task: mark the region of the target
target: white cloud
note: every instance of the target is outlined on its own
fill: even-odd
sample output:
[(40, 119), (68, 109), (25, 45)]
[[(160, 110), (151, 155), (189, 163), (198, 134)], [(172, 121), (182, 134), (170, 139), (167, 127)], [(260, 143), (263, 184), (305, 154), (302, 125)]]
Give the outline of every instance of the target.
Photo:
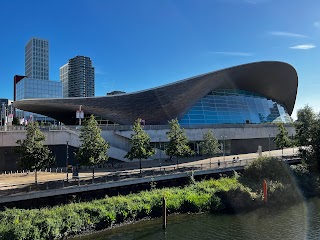
[(275, 36), (286, 37), (302, 38), (308, 38), (308, 36), (301, 34), (288, 32), (280, 31), (272, 31), (268, 33)]
[(313, 44), (301, 44), (303, 45), (298, 45), (290, 47), (292, 49), (306, 50), (311, 49), (317, 47)]
[(230, 52), (222, 51), (218, 51), (216, 52), (211, 52), (209, 53), (216, 54), (230, 56), (250, 56), (254, 55), (253, 53), (245, 52)]
[(316, 23), (315, 21), (313, 25), (315, 26), (313, 27), (320, 28), (320, 22), (319, 21), (316, 21)]

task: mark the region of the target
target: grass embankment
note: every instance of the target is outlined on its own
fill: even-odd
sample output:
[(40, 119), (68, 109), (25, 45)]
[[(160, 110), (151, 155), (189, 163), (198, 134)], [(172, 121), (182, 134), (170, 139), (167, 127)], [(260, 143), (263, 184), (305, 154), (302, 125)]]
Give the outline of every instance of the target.
[(199, 182), (195, 182), (191, 181), (190, 185), (181, 188), (177, 187), (172, 188), (154, 189), (124, 196), (107, 197), (103, 199), (90, 202), (76, 203), (50, 208), (28, 210), (14, 209), (7, 209), (0, 213), (0, 239), (60, 239), (87, 231), (103, 229), (118, 223), (128, 222), (137, 220), (148, 217), (157, 217), (161, 216), (162, 197), (166, 196), (168, 213), (202, 212), (209, 211), (213, 213), (226, 212), (237, 212), (245, 210), (249, 210), (263, 205), (261, 186), (262, 179), (267, 179), (269, 183), (269, 199), (271, 205), (286, 202), (295, 202), (300, 200), (301, 196), (293, 180), (293, 171), (275, 159), (260, 159), (247, 168), (242, 176), (236, 175), (230, 178), (224, 177), (217, 180), (212, 179)]

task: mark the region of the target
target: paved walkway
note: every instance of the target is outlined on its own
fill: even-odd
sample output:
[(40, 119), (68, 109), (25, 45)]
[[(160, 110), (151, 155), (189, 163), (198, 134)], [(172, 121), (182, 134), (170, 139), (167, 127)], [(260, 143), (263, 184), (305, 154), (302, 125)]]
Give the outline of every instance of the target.
[[(12, 174), (4, 174), (0, 175), (0, 190), (5, 190), (22, 187), (35, 182), (34, 173), (14, 173)], [(217, 164), (218, 160), (222, 163), (226, 160), (227, 161), (233, 160), (233, 158), (239, 157), (240, 160), (250, 159), (259, 157), (257, 153), (251, 153), (247, 154), (243, 154), (228, 156), (223, 157), (223, 156), (211, 158), (203, 159), (200, 160), (194, 157), (187, 158), (183, 158), (179, 159), (179, 167), (190, 167), (196, 165), (207, 165), (211, 163), (213, 164)], [(122, 171), (128, 174), (136, 172), (135, 173), (139, 171), (139, 161), (133, 161), (135, 162), (123, 163), (121, 168), (97, 169), (95, 175), (97, 177), (108, 174), (112, 174), (116, 172)], [(143, 160), (142, 163), (143, 171), (149, 171), (151, 170), (156, 171), (163, 170), (164, 167), (168, 169), (176, 166), (176, 158), (171, 162), (165, 161), (162, 158), (160, 170), (160, 160)], [(38, 175), (38, 182), (42, 182), (59, 181), (65, 180), (67, 176), (66, 173), (61, 173), (39, 172)], [(263, 156), (282, 156), (282, 150), (274, 150), (269, 152), (267, 151), (262, 153)], [(92, 174), (90, 169), (87, 171), (81, 171), (79, 175), (81, 179), (91, 178)], [(283, 154), (286, 155), (291, 155), (297, 152), (298, 149), (288, 148), (290, 149), (284, 149)], [(72, 173), (69, 173), (69, 178), (72, 179)]]

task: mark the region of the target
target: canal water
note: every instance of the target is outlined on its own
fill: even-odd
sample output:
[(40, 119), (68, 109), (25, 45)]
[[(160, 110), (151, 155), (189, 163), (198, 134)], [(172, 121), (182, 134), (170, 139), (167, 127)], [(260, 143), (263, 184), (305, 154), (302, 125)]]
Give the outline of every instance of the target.
[(84, 239), (107, 240), (111, 239), (122, 240), (160, 240), (165, 239), (184, 240), (199, 239), (203, 240), (216, 239), (270, 239), (274, 240), (299, 239), (320, 239), (320, 198), (314, 198), (304, 201), (306, 202), (297, 205), (275, 209), (262, 208), (257, 210), (242, 214), (230, 215), (225, 214), (221, 215), (205, 214), (193, 214), (173, 215), (168, 217), (168, 225), (166, 230), (162, 230), (161, 219), (147, 220), (97, 233), (79, 238)]

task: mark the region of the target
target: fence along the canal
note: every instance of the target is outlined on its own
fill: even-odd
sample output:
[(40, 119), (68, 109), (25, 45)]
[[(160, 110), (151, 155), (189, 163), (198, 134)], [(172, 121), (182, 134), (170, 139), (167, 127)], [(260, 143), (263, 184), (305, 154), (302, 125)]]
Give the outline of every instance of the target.
[[(204, 163), (197, 164), (187, 163), (180, 165), (174, 165), (142, 169), (142, 175), (139, 169), (132, 170), (110, 171), (110, 168), (103, 168), (97, 169), (94, 180), (90, 169), (80, 172), (81, 176), (76, 178), (72, 178), (72, 173), (69, 173), (69, 180), (66, 177), (53, 179), (48, 181), (38, 181), (37, 186), (33, 183), (13, 184), (6, 185), (4, 184), (0, 184), (0, 195), (9, 195), (11, 191), (15, 193), (22, 192), (39, 191), (51, 189), (55, 189), (76, 186), (82, 186), (90, 184), (95, 184), (118, 181), (129, 181), (133, 179), (148, 177), (169, 175), (187, 172), (193, 173), (198, 171), (209, 170), (216, 170), (213, 172), (222, 172), (240, 169), (251, 162), (256, 158), (252, 158), (248, 159), (237, 159), (218, 161), (211, 161)], [(67, 168), (49, 168), (38, 171), (39, 175), (43, 172), (49, 174), (62, 173), (66, 173)], [(6, 172), (1, 174), (10, 175), (17, 175), (29, 174), (33, 176), (34, 172), (26, 171), (17, 171), (15, 172)], [(293, 162), (301, 160), (295, 156), (289, 156), (291, 155), (278, 158), (282, 161)]]

